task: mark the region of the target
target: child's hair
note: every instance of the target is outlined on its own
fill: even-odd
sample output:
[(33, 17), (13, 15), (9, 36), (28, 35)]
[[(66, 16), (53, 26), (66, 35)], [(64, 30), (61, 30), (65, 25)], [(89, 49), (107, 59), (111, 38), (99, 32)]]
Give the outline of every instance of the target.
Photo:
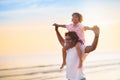
[(76, 42), (76, 44), (79, 40), (79, 38), (76, 33), (77, 32), (72, 31), (68, 31), (70, 32), (65, 33), (65, 36), (70, 36), (72, 40)]
[(79, 19), (80, 22), (84, 21), (83, 20), (83, 18), (81, 14), (76, 12), (72, 14), (72, 16), (75, 15), (77, 15)]

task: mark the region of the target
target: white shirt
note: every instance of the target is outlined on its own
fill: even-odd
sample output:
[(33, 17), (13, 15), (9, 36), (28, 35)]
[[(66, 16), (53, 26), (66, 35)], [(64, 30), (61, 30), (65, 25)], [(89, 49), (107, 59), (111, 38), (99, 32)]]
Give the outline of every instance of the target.
[[(84, 73), (83, 72), (83, 68), (78, 69), (80, 68), (78, 68), (79, 62), (79, 58), (75, 47), (72, 48), (68, 49), (70, 50), (67, 50), (66, 65), (66, 78), (72, 80), (79, 80), (85, 77)], [(83, 61), (85, 59), (84, 55), (85, 47), (86, 46), (82, 45), (80, 47), (82, 51), (82, 55)]]

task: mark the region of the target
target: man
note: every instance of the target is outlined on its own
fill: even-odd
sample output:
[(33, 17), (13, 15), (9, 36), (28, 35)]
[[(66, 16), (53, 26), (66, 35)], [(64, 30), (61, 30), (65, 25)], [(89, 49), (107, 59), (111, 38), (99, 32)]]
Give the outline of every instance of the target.
[(82, 64), (84, 59), (82, 58), (87, 56), (85, 56), (85, 53), (89, 53), (94, 50), (96, 49), (98, 41), (99, 35), (99, 28), (96, 26), (95, 25), (93, 31), (95, 35), (93, 43), (89, 46), (86, 46), (86, 47), (81, 43), (79, 42), (77, 34), (74, 32), (69, 32), (65, 34), (65, 39), (63, 39), (63, 38), (59, 32), (58, 30), (58, 26), (55, 26), (55, 30), (59, 41), (62, 46), (64, 47), (65, 40), (67, 42), (65, 43), (71, 47), (67, 50), (66, 67), (66, 76), (68, 80), (85, 80), (85, 77), (82, 70)]

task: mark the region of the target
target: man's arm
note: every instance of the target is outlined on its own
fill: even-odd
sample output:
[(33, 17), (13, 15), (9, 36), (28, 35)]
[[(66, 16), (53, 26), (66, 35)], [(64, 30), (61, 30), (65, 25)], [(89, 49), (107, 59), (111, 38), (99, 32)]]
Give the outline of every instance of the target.
[(94, 26), (94, 30), (93, 30), (95, 35), (94, 40), (91, 46), (86, 46), (85, 51), (85, 53), (88, 53), (96, 49), (98, 42), (100, 30), (99, 29), (97, 26)]
[(64, 44), (64, 40), (62, 36), (61, 35), (58, 30), (58, 26), (55, 26), (55, 29), (57, 37), (59, 41), (63, 48)]

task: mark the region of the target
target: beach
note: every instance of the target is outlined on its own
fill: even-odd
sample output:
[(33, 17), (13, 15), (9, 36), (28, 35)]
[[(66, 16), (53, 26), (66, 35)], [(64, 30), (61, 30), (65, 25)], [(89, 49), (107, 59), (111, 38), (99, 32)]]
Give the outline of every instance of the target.
[[(0, 80), (66, 80), (65, 75), (65, 66), (63, 70), (58, 69), (60, 68), (61, 59), (62, 61), (60, 54), (30, 54), (32, 55), (26, 54), (28, 55), (12, 55), (6, 56), (4, 55), (0, 56)], [(89, 55), (84, 63), (84, 71), (87, 80), (120, 80), (120, 54), (114, 53), (104, 54), (96, 54), (94, 53)], [(103, 58), (102, 55), (107, 56)]]

